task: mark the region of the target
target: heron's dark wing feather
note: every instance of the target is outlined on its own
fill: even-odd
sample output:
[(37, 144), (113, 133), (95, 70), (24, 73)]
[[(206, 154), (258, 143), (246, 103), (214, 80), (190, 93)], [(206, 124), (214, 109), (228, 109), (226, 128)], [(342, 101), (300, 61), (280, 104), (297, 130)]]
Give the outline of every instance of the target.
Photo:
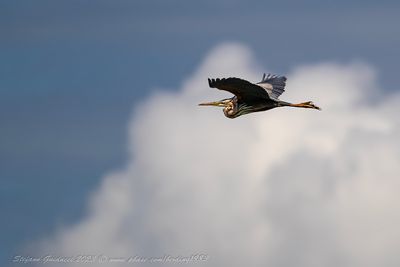
[(260, 82), (256, 84), (260, 86), (266, 90), (268, 94), (271, 99), (278, 100), (279, 96), (285, 91), (285, 87), (287, 78), (284, 76), (280, 76), (268, 74), (268, 75), (264, 74), (262, 79), (261, 82)]
[(258, 98), (269, 98), (269, 94), (261, 87), (257, 85), (242, 79), (231, 77), (232, 78), (214, 79), (208, 79), (209, 85), (212, 88), (216, 88), (230, 92), (237, 96), (239, 100), (242, 100)]

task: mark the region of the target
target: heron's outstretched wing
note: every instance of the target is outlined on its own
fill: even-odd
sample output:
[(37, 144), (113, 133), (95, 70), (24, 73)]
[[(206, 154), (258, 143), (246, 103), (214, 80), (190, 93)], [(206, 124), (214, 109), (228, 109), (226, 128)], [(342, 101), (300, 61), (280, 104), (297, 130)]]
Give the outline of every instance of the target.
[(264, 74), (262, 80), (258, 83), (257, 84), (266, 90), (268, 94), (271, 99), (278, 100), (279, 96), (286, 90), (284, 90), (286, 83), (287, 78), (284, 76), (280, 76), (268, 74), (267, 76), (264, 72)]
[(208, 79), (209, 85), (212, 88), (216, 88), (230, 92), (237, 96), (239, 100), (253, 99), (256, 98), (269, 98), (267, 91), (258, 85), (254, 84), (242, 79), (231, 77), (232, 78), (214, 79)]

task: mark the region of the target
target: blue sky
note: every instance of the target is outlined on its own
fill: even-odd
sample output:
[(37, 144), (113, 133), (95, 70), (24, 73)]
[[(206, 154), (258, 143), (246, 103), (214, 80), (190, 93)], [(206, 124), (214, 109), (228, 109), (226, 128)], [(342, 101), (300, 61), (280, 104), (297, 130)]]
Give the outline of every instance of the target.
[(5, 263), (28, 242), (50, 234), (58, 227), (77, 221), (85, 213), (85, 202), (89, 195), (98, 185), (103, 174), (120, 167), (127, 161), (127, 124), (134, 107), (152, 94), (155, 89), (173, 90), (192, 73), (209, 50), (221, 42), (231, 41), (243, 43), (252, 49), (258, 60), (273, 73), (286, 74), (301, 64), (324, 62), (348, 63), (353, 62), (365, 62), (372, 65), (378, 71), (380, 87), (388, 91), (398, 91), (398, 48), (400, 44), (399, 14), (400, 4), (394, 1), (213, 1), (0, 1), (0, 93), (0, 166), (1, 180), (0, 209), (3, 219), (0, 223), (1, 246), (0, 251), (1, 264)]

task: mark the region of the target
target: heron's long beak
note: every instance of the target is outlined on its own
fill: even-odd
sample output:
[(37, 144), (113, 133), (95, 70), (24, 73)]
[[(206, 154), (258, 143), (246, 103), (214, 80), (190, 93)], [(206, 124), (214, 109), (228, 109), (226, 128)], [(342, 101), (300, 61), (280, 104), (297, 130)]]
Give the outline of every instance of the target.
[(222, 101), (216, 101), (214, 102), (200, 103), (199, 106), (212, 106), (225, 107), (226, 105), (227, 104)]

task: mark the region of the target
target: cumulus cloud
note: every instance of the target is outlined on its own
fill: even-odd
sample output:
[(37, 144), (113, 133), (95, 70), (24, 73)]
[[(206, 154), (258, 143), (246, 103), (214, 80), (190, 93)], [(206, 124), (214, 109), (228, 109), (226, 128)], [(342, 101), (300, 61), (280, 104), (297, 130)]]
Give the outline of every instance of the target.
[(233, 120), (224, 118), (222, 111), (216, 108), (196, 106), (199, 102), (229, 97), (228, 93), (208, 88), (207, 77), (237, 76), (258, 82), (264, 70), (247, 47), (237, 44), (223, 44), (212, 50), (205, 58), (193, 75), (183, 82), (180, 89), (173, 92), (159, 91), (135, 108), (129, 128), (130, 160), (124, 169), (105, 176), (101, 185), (90, 198), (86, 216), (77, 224), (61, 229), (42, 245), (42, 252), (60, 255), (101, 254), (113, 257), (180, 255), (187, 256), (198, 253), (208, 254), (208, 260), (197, 264), (209, 266), (399, 266), (400, 228), (400, 193), (400, 149), (399, 132), (400, 94), (386, 94), (377, 82), (374, 69), (363, 63), (338, 64), (328, 63), (296, 67), (288, 76), (287, 90), (280, 98), (293, 103), (312, 99), (323, 111), (284, 108), (243, 116)]

